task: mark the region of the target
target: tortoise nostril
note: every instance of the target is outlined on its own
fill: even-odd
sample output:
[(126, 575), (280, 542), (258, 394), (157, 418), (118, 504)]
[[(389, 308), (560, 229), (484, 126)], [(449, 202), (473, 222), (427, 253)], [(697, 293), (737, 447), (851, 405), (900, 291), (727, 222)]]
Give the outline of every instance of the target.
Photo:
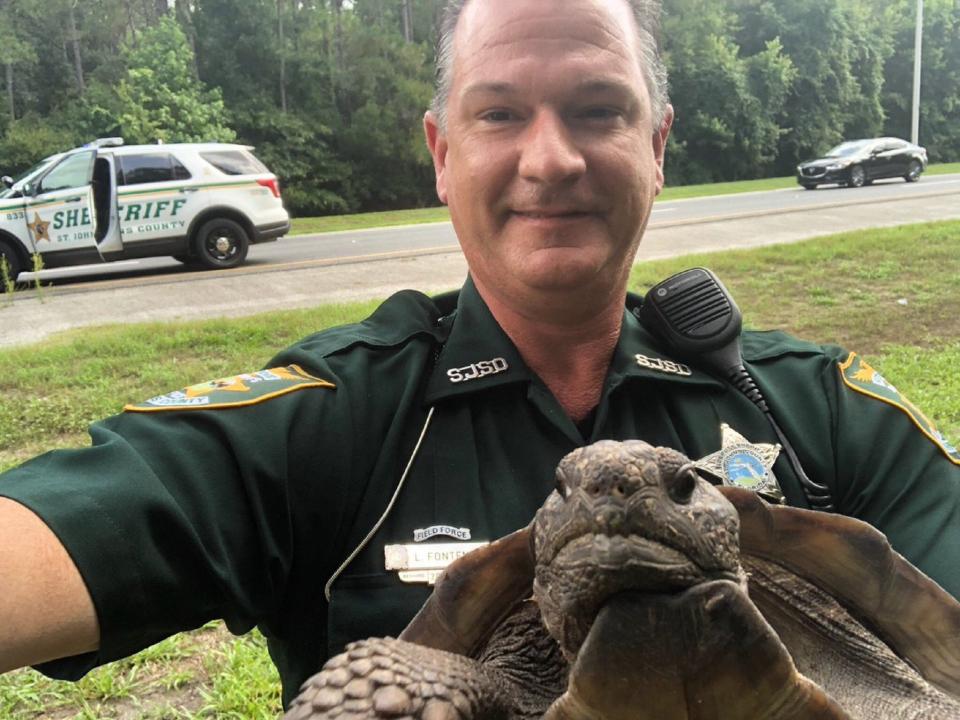
[(617, 507), (602, 507), (597, 509), (595, 517), (595, 521), (598, 527), (609, 532), (619, 532), (624, 522), (624, 514), (621, 508)]

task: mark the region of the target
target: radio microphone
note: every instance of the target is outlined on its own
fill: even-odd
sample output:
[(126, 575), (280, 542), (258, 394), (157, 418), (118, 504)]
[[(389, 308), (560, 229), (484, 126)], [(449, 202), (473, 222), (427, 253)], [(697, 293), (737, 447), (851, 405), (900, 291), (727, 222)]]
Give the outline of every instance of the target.
[(680, 272), (660, 282), (648, 291), (640, 308), (639, 319), (642, 325), (671, 349), (678, 359), (709, 370), (727, 380), (761, 410), (770, 423), (780, 442), (811, 506), (817, 510), (834, 510), (828, 487), (813, 481), (806, 475), (791, 445), (776, 422), (764, 397), (743, 364), (740, 346), (742, 315), (730, 294), (713, 272), (706, 268), (698, 267)]

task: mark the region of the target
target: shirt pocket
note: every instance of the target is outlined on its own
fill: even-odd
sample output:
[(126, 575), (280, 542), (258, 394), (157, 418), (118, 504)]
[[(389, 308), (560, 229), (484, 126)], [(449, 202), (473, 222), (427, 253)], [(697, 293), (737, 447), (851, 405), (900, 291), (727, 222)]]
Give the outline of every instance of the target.
[(369, 637), (398, 636), (431, 594), (432, 587), (424, 584), (406, 584), (400, 581), (396, 573), (379, 573), (345, 576), (339, 577), (332, 588), (328, 614), (328, 650), (329, 656), (341, 653), (347, 643)]

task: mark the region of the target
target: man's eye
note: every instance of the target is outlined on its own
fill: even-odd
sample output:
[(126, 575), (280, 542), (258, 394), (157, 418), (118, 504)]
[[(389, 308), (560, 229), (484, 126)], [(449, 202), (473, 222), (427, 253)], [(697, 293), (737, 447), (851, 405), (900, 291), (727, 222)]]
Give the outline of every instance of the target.
[(507, 122), (513, 119), (514, 117), (512, 113), (506, 110), (492, 110), (486, 112), (481, 116), (483, 120), (493, 123), (500, 123)]
[(587, 120), (612, 120), (620, 117), (624, 114), (620, 110), (610, 107), (589, 107), (580, 112), (580, 118)]

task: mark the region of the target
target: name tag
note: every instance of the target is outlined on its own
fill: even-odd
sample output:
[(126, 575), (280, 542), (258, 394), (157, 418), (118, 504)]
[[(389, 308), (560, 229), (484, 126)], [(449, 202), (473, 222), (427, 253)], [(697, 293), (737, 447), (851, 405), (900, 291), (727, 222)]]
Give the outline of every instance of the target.
[(402, 582), (434, 584), (438, 576), (447, 565), (473, 550), (485, 546), (489, 542), (476, 542), (462, 543), (441, 543), (390, 545), (384, 546), (385, 566), (386, 570), (396, 570)]

